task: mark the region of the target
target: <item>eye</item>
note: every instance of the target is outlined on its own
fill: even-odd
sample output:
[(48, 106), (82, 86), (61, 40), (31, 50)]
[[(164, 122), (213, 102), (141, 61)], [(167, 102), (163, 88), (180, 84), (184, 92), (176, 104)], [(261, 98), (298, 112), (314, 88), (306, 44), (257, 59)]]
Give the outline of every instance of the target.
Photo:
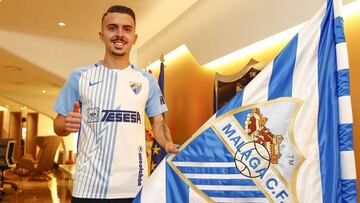
[(126, 27), (125, 26), (124, 31), (128, 33), (132, 31), (132, 28), (130, 27)]
[(116, 27), (112, 25), (110, 25), (109, 27), (108, 25), (108, 30), (111, 31), (115, 31), (116, 29)]

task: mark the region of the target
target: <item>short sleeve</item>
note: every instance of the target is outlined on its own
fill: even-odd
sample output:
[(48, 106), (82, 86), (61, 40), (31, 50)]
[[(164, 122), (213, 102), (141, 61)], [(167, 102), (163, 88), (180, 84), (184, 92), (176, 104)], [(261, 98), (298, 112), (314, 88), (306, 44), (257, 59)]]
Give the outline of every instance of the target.
[(163, 96), (155, 78), (152, 75), (145, 73), (145, 75), (149, 81), (149, 94), (148, 99), (146, 103), (146, 109), (145, 107), (146, 112), (149, 117), (153, 117), (157, 115), (161, 114), (167, 111), (168, 110), (167, 106), (165, 102), (164, 96)]
[(79, 68), (74, 71), (66, 82), (61, 91), (53, 107), (53, 110), (58, 113), (64, 116), (66, 116), (68, 113), (73, 111), (73, 105), (75, 101), (79, 101), (80, 103), (79, 86), (79, 80), (82, 72), (83, 72), (87, 69), (85, 68)]

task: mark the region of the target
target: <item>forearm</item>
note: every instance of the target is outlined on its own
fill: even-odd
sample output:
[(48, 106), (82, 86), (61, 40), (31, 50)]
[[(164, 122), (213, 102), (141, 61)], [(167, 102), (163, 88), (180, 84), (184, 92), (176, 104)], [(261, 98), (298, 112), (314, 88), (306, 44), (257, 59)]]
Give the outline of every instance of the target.
[(165, 149), (168, 142), (173, 143), (170, 131), (168, 127), (164, 121), (162, 120), (159, 124), (155, 125), (153, 125), (153, 128), (154, 136), (158, 143)]
[(170, 131), (164, 120), (162, 115), (161, 114), (154, 117), (151, 117), (150, 120), (156, 141), (164, 148), (167, 153), (169, 153), (169, 152), (177, 154), (179, 152), (177, 148), (178, 145), (177, 145), (173, 143)]

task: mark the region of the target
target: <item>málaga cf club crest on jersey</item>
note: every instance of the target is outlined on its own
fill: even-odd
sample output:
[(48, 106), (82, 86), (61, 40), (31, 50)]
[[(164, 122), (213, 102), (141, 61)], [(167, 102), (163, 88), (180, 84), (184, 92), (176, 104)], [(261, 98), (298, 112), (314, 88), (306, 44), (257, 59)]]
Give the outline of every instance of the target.
[(141, 83), (133, 82), (130, 81), (129, 83), (131, 88), (135, 94), (137, 94), (141, 91), (142, 85)]

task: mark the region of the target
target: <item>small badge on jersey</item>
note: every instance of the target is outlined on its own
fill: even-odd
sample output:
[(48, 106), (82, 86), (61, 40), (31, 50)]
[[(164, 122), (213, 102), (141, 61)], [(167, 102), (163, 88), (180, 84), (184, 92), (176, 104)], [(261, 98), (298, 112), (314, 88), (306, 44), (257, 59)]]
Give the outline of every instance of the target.
[(137, 82), (132, 82), (130, 81), (129, 83), (131, 88), (135, 94), (139, 94), (142, 88), (142, 84)]
[(96, 107), (92, 108), (88, 108), (87, 111), (87, 122), (89, 123), (98, 122), (99, 120), (99, 107)]

